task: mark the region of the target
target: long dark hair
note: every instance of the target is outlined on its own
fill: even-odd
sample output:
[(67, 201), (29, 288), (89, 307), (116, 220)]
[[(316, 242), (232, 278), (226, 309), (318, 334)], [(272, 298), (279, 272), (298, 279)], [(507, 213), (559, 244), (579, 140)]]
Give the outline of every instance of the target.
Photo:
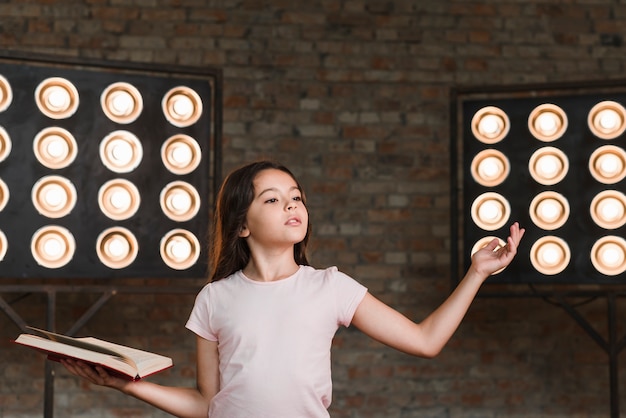
[[(244, 166), (230, 173), (223, 182), (217, 197), (211, 240), (209, 259), (210, 274), (209, 281), (213, 282), (229, 276), (247, 265), (250, 259), (250, 251), (245, 239), (238, 236), (245, 223), (247, 212), (254, 198), (254, 180), (261, 171), (269, 169), (277, 169), (289, 174), (295, 181), (302, 194), (302, 202), (306, 204), (304, 193), (300, 184), (291, 171), (281, 164), (270, 161), (259, 161)], [(309, 265), (306, 255), (306, 246), (309, 238), (310, 228), (310, 222), (305, 237), (302, 241), (294, 245), (294, 259), (298, 265)]]

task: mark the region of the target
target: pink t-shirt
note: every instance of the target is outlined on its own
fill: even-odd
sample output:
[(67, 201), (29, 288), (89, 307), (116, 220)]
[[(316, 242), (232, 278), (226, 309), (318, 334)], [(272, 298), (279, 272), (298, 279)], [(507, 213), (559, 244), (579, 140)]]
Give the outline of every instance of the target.
[(186, 327), (201, 337), (218, 343), (219, 354), (220, 390), (212, 400), (209, 412), (210, 418), (305, 418), (329, 417), (327, 409), (331, 402), (332, 391), (330, 350), (333, 337), (340, 325), (349, 326), (353, 316), (367, 289), (350, 277), (338, 271), (336, 267), (320, 270), (302, 265), (295, 274), (282, 280), (271, 282), (260, 282), (249, 279), (240, 271), (226, 278), (207, 285), (199, 292)]

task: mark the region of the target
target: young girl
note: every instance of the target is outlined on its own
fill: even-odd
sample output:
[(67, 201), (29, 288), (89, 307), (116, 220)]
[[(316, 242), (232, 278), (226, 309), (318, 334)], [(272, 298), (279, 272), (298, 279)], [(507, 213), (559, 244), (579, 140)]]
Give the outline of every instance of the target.
[(455, 331), (484, 280), (492, 273), (508, 265), (514, 257), (524, 231), (516, 222), (511, 226), (506, 245), (498, 249), (497, 239), (474, 254), (470, 268), (458, 286), (442, 305), (420, 323), (415, 323), (375, 298), (362, 285), (333, 267), (321, 270), (309, 267), (305, 251), (310, 232), (308, 215), (302, 188), (291, 172), (282, 165), (264, 161), (250, 164), (235, 171), (226, 178), (218, 196), (212, 245), (210, 282), (199, 293), (186, 326), (197, 335), (197, 388), (166, 387), (146, 381), (129, 382), (109, 375), (100, 367), (93, 368), (79, 361), (63, 361), (70, 372), (95, 384), (112, 387), (151, 404), (176, 416), (212, 418), (301, 418), (327, 417), (332, 393), (330, 352), (332, 339), (338, 327), (352, 324), (369, 336), (391, 347), (415, 356), (430, 357), (437, 355)]

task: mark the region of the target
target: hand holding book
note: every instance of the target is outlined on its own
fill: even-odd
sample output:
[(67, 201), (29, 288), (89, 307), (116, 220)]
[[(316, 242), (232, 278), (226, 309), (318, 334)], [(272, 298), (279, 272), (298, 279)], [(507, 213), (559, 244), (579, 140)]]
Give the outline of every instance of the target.
[(74, 360), (79, 360), (91, 366), (101, 366), (109, 374), (127, 380), (137, 380), (169, 368), (173, 366), (172, 359), (161, 355), (117, 344), (91, 337), (74, 338), (30, 327), (28, 328), (44, 335), (43, 337), (31, 334), (22, 334), (13, 342), (47, 353), (48, 359), (61, 362), (73, 372), (72, 368), (80, 364)]

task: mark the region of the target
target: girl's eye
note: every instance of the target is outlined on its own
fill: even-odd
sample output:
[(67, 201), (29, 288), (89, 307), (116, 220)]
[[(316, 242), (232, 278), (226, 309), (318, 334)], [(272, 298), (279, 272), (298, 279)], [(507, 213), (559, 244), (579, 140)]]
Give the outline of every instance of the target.
[(293, 200), (298, 201), (302, 201), (302, 200), (301, 196), (297, 196), (293, 198)]
[(265, 204), (266, 203), (274, 203), (278, 201), (276, 198), (273, 198), (266, 200)]

